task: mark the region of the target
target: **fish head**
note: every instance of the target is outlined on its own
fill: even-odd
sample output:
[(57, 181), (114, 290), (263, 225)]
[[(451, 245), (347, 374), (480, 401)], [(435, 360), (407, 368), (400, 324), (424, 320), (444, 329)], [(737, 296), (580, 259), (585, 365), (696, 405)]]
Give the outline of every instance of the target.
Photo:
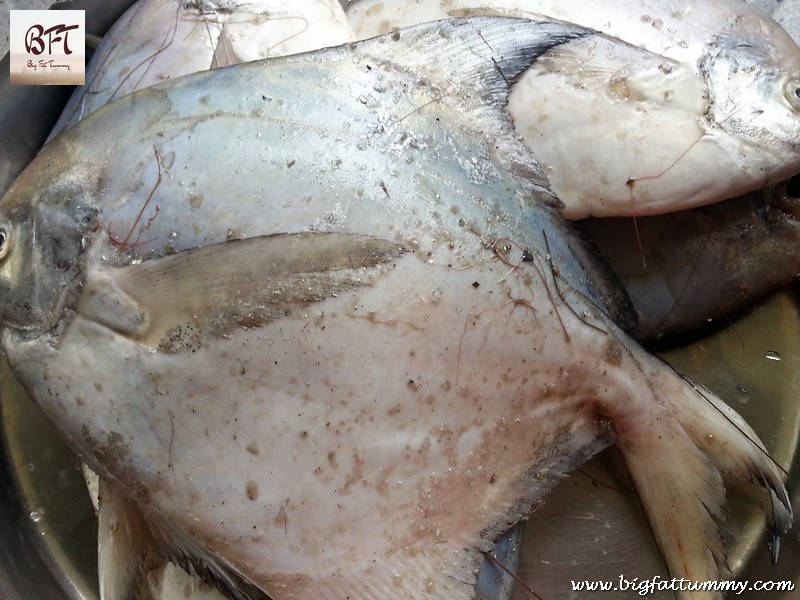
[(80, 290), (88, 233), (93, 230), (97, 211), (90, 207), (85, 189), (68, 171), (69, 161), (53, 161), (50, 152), (44, 152), (18, 178), (0, 201), (0, 326), (33, 335), (51, 331), (60, 322), (70, 298), (74, 298)]
[[(746, 38), (730, 35), (721, 35), (708, 45), (708, 52), (700, 65), (708, 84), (709, 103), (704, 117), (709, 123), (711, 130), (722, 130), (738, 141), (738, 147), (730, 152), (737, 155), (744, 168), (754, 170), (754, 178), (760, 185), (776, 183), (800, 172), (800, 48), (776, 23), (776, 31), (765, 32), (762, 27)], [(757, 169), (764, 175), (759, 179)]]

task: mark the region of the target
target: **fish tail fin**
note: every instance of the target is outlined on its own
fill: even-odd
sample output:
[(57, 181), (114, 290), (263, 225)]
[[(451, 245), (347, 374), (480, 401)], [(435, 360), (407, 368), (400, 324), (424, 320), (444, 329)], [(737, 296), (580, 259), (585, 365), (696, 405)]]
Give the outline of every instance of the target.
[(783, 482), (787, 473), (770, 455), (757, 435), (741, 416), (711, 392), (687, 380), (687, 384), (703, 399), (703, 403), (679, 407), (686, 413), (682, 419), (684, 428), (694, 441), (713, 461), (722, 473), (732, 475), (753, 484), (762, 486), (769, 494), (766, 510), (770, 551), (773, 563), (778, 559), (778, 538), (790, 529), (793, 519), (791, 502)]
[[(712, 394), (684, 379), (678, 380), (671, 371), (665, 371), (673, 380), (670, 394), (665, 394), (646, 424), (639, 422), (628, 430), (624, 426), (618, 429), (618, 443), (654, 536), (672, 577), (685, 579), (691, 582), (714, 582), (730, 577), (721, 531), (728, 527), (725, 511), (725, 491), (722, 474), (729, 474), (764, 487), (769, 495), (768, 518), (770, 530), (770, 550), (774, 552), (778, 536), (788, 530), (792, 521), (792, 510), (782, 479), (780, 469), (769, 456), (756, 435), (740, 416)], [(682, 600), (706, 600), (722, 598), (721, 592), (710, 590), (677, 592)]]

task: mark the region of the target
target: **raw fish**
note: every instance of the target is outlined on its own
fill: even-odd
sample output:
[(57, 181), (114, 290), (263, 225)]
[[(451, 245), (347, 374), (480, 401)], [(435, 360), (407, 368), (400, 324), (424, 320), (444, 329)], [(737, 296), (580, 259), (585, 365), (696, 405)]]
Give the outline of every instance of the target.
[(334, 0), (241, 0), (217, 2), (209, 0), (140, 0), (131, 6), (106, 34), (87, 68), (86, 85), (77, 87), (51, 134), (51, 138), (108, 102), (142, 88), (182, 75), (245, 61), (301, 52), (352, 41), (354, 37), (340, 4)]
[[(473, 598), (477, 566), (497, 535), (528, 514), (564, 474), (616, 440), (673, 577), (715, 580), (726, 573), (718, 526), (724, 501), (720, 470), (767, 487), (772, 548), (792, 518), (779, 470), (744, 421), (712, 394), (687, 381), (619, 331), (630, 311), (616, 280), (557, 211), (545, 178), (501, 111), (509, 81), (546, 49), (592, 32), (562, 24), (487, 18), (449, 21), (307, 55), (224, 68), (171, 81), (113, 102), (52, 141), (0, 200), (0, 274), (2, 342), (16, 375), (82, 457), (99, 472), (118, 516), (119, 546), (108, 555), (127, 564), (103, 584), (105, 597), (126, 597), (144, 555), (153, 549), (190, 564), (235, 597)], [(459, 57), (459, 78), (453, 79), (454, 56)]]
[[(214, 4), (210, 2), (176, 2), (172, 0), (138, 0), (106, 35), (87, 68), (91, 84), (77, 89), (52, 133), (50, 139), (113, 99), (178, 76), (222, 66), (340, 44), (354, 39), (340, 5), (329, 0), (310, 0), (290, 2), (283, 0), (263, 0), (259, 2)], [(509, 597), (513, 582), (510, 572), (516, 568), (521, 546), (522, 526), (501, 537), (492, 552), (495, 562), (484, 560), (476, 586), (478, 597), (501, 600)], [(186, 596), (186, 579), (170, 566), (154, 566), (145, 579), (155, 600)], [(96, 475), (84, 465), (91, 498), (102, 522), (115, 521), (116, 504), (107, 500), (101, 502)], [(105, 528), (98, 541), (100, 555), (106, 554), (114, 528)], [(199, 588), (197, 594), (205, 597), (217, 594), (216, 590)], [(101, 580), (115, 575), (100, 573)]]
[(657, 340), (728, 324), (730, 319), (763, 298), (795, 281), (800, 274), (800, 200), (797, 196), (797, 180), (790, 180), (774, 186), (714, 205), (663, 215), (633, 219), (625, 218), (592, 219), (580, 222), (580, 226), (590, 237), (622, 281), (637, 312), (637, 324), (630, 333), (639, 340)]
[(724, 200), (791, 177), (800, 170), (800, 48), (770, 17), (739, 0), (619, 0), (591, 3), (557, 0), (416, 0), (360, 0), (348, 4), (348, 16), (357, 36), (366, 37), (429, 20), (468, 14), (496, 14), (533, 17), (544, 15), (596, 29), (615, 38), (581, 38), (549, 51), (523, 75), (510, 95), (509, 109), (517, 129), (541, 161), (568, 218), (657, 214)]

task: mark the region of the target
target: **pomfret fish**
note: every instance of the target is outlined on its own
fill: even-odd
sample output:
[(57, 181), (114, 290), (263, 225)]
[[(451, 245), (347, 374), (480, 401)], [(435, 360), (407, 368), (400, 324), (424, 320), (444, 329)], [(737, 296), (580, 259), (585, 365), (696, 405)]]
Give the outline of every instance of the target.
[[(331, 0), (307, 0), (300, 2), (269, 0), (253, 3), (226, 3), (224, 7), (207, 3), (176, 2), (172, 0), (138, 0), (106, 35), (87, 68), (92, 83), (77, 89), (50, 137), (73, 125), (80, 119), (114, 99), (174, 77), (211, 68), (345, 43), (354, 39), (340, 4)], [(478, 597), (495, 600), (504, 600), (510, 596), (514, 580), (511, 575), (519, 560), (523, 527), (519, 525), (500, 538), (480, 569), (476, 590)], [(154, 565), (146, 578), (154, 600), (185, 596), (186, 581), (173, 567)], [(97, 476), (84, 466), (91, 497), (101, 522), (115, 521), (117, 505), (107, 500), (114, 495), (105, 491), (101, 495)], [(115, 568), (104, 563), (100, 577), (106, 589), (114, 587)], [(97, 545), (100, 556), (105, 556), (114, 529), (104, 528)], [(202, 590), (203, 597), (216, 594), (216, 590)]]
[(790, 180), (768, 188), (710, 206), (633, 220), (628, 218), (590, 219), (579, 223), (623, 282), (637, 312), (637, 325), (631, 333), (639, 340), (657, 340), (683, 333), (702, 330), (710, 325), (724, 325), (732, 317), (771, 293), (795, 281), (800, 273), (800, 221), (800, 199), (796, 195), (797, 180)]
[(80, 455), (100, 473), (118, 510), (116, 521), (99, 524), (118, 533), (108, 553), (129, 564), (103, 596), (124, 597), (148, 547), (194, 566), (235, 598), (473, 598), (477, 567), (496, 536), (527, 515), (564, 474), (616, 440), (671, 573), (692, 580), (716, 579), (726, 572), (720, 534), (724, 496), (720, 471), (767, 487), (772, 553), (792, 514), (780, 472), (746, 423), (719, 399), (683, 378), (620, 331), (630, 308), (614, 277), (556, 211), (545, 177), (501, 110), (509, 81), (549, 47), (596, 34), (566, 24), (480, 17), (432, 24), (368, 41), (283, 59), (244, 64), (180, 78), (113, 102), (52, 141), (0, 200), (0, 269), (2, 342), (16, 375)]
[(587, 3), (550, 0), (468, 0), (403, 2), (399, 0), (361, 0), (349, 3), (348, 14), (357, 36), (365, 37), (433, 19), (472, 14), (498, 14), (525, 17), (544, 15), (599, 30), (614, 38), (582, 38), (556, 48), (532, 65), (511, 93), (509, 109), (518, 130), (541, 161), (568, 218), (664, 213), (734, 197), (789, 177), (800, 171), (800, 49), (771, 18), (740, 0), (622, 1)]
[(157, 83), (182, 75), (245, 61), (306, 51), (352, 41), (354, 37), (341, 6), (336, 0), (242, 0), (219, 2), (208, 0), (141, 0), (132, 5), (107, 33), (87, 68), (86, 85), (77, 87), (49, 138), (54, 136), (112, 100)]

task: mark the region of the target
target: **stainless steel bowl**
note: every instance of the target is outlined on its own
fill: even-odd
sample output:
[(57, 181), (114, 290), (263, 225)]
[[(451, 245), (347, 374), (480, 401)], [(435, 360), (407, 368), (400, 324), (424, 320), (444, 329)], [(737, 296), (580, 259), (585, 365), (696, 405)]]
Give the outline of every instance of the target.
[[(58, 435), (13, 379), (6, 365), (0, 365), (0, 574), (0, 598), (7, 600), (89, 600), (97, 598), (96, 557), (96, 523), (77, 459), (60, 440)], [(782, 292), (724, 330), (666, 354), (666, 358), (716, 391), (746, 417), (778, 461), (790, 471), (789, 484), (795, 508), (800, 510), (800, 470), (797, 465), (800, 424), (800, 296), (797, 289)], [(547, 600), (563, 596), (568, 579), (585, 579), (589, 564), (593, 573), (608, 572), (609, 578), (636, 563), (643, 576), (652, 573), (653, 542), (634, 499), (625, 492), (626, 483), (610, 453), (559, 485), (552, 500), (535, 514), (528, 526), (525, 564), (522, 576)], [(0, 192), (4, 191), (41, 146), (72, 89), (58, 86), (11, 86), (9, 82), (9, 56), (0, 61)], [(786, 600), (800, 596), (800, 546), (798, 525), (785, 537), (779, 565), (770, 566), (764, 542), (763, 515), (755, 509), (762, 501), (749, 487), (732, 483), (731, 533), (728, 544), (729, 558), (738, 578), (750, 580), (792, 580), (799, 586), (795, 592), (746, 592), (740, 598)], [(101, 37), (133, 0), (81, 0), (58, 4), (57, 8), (85, 9), (88, 32)], [(608, 514), (615, 502), (620, 522), (611, 527)], [(629, 592), (621, 595), (603, 594), (604, 599), (631, 597)], [(601, 515), (605, 509), (607, 517), (587, 520), (586, 515)]]

